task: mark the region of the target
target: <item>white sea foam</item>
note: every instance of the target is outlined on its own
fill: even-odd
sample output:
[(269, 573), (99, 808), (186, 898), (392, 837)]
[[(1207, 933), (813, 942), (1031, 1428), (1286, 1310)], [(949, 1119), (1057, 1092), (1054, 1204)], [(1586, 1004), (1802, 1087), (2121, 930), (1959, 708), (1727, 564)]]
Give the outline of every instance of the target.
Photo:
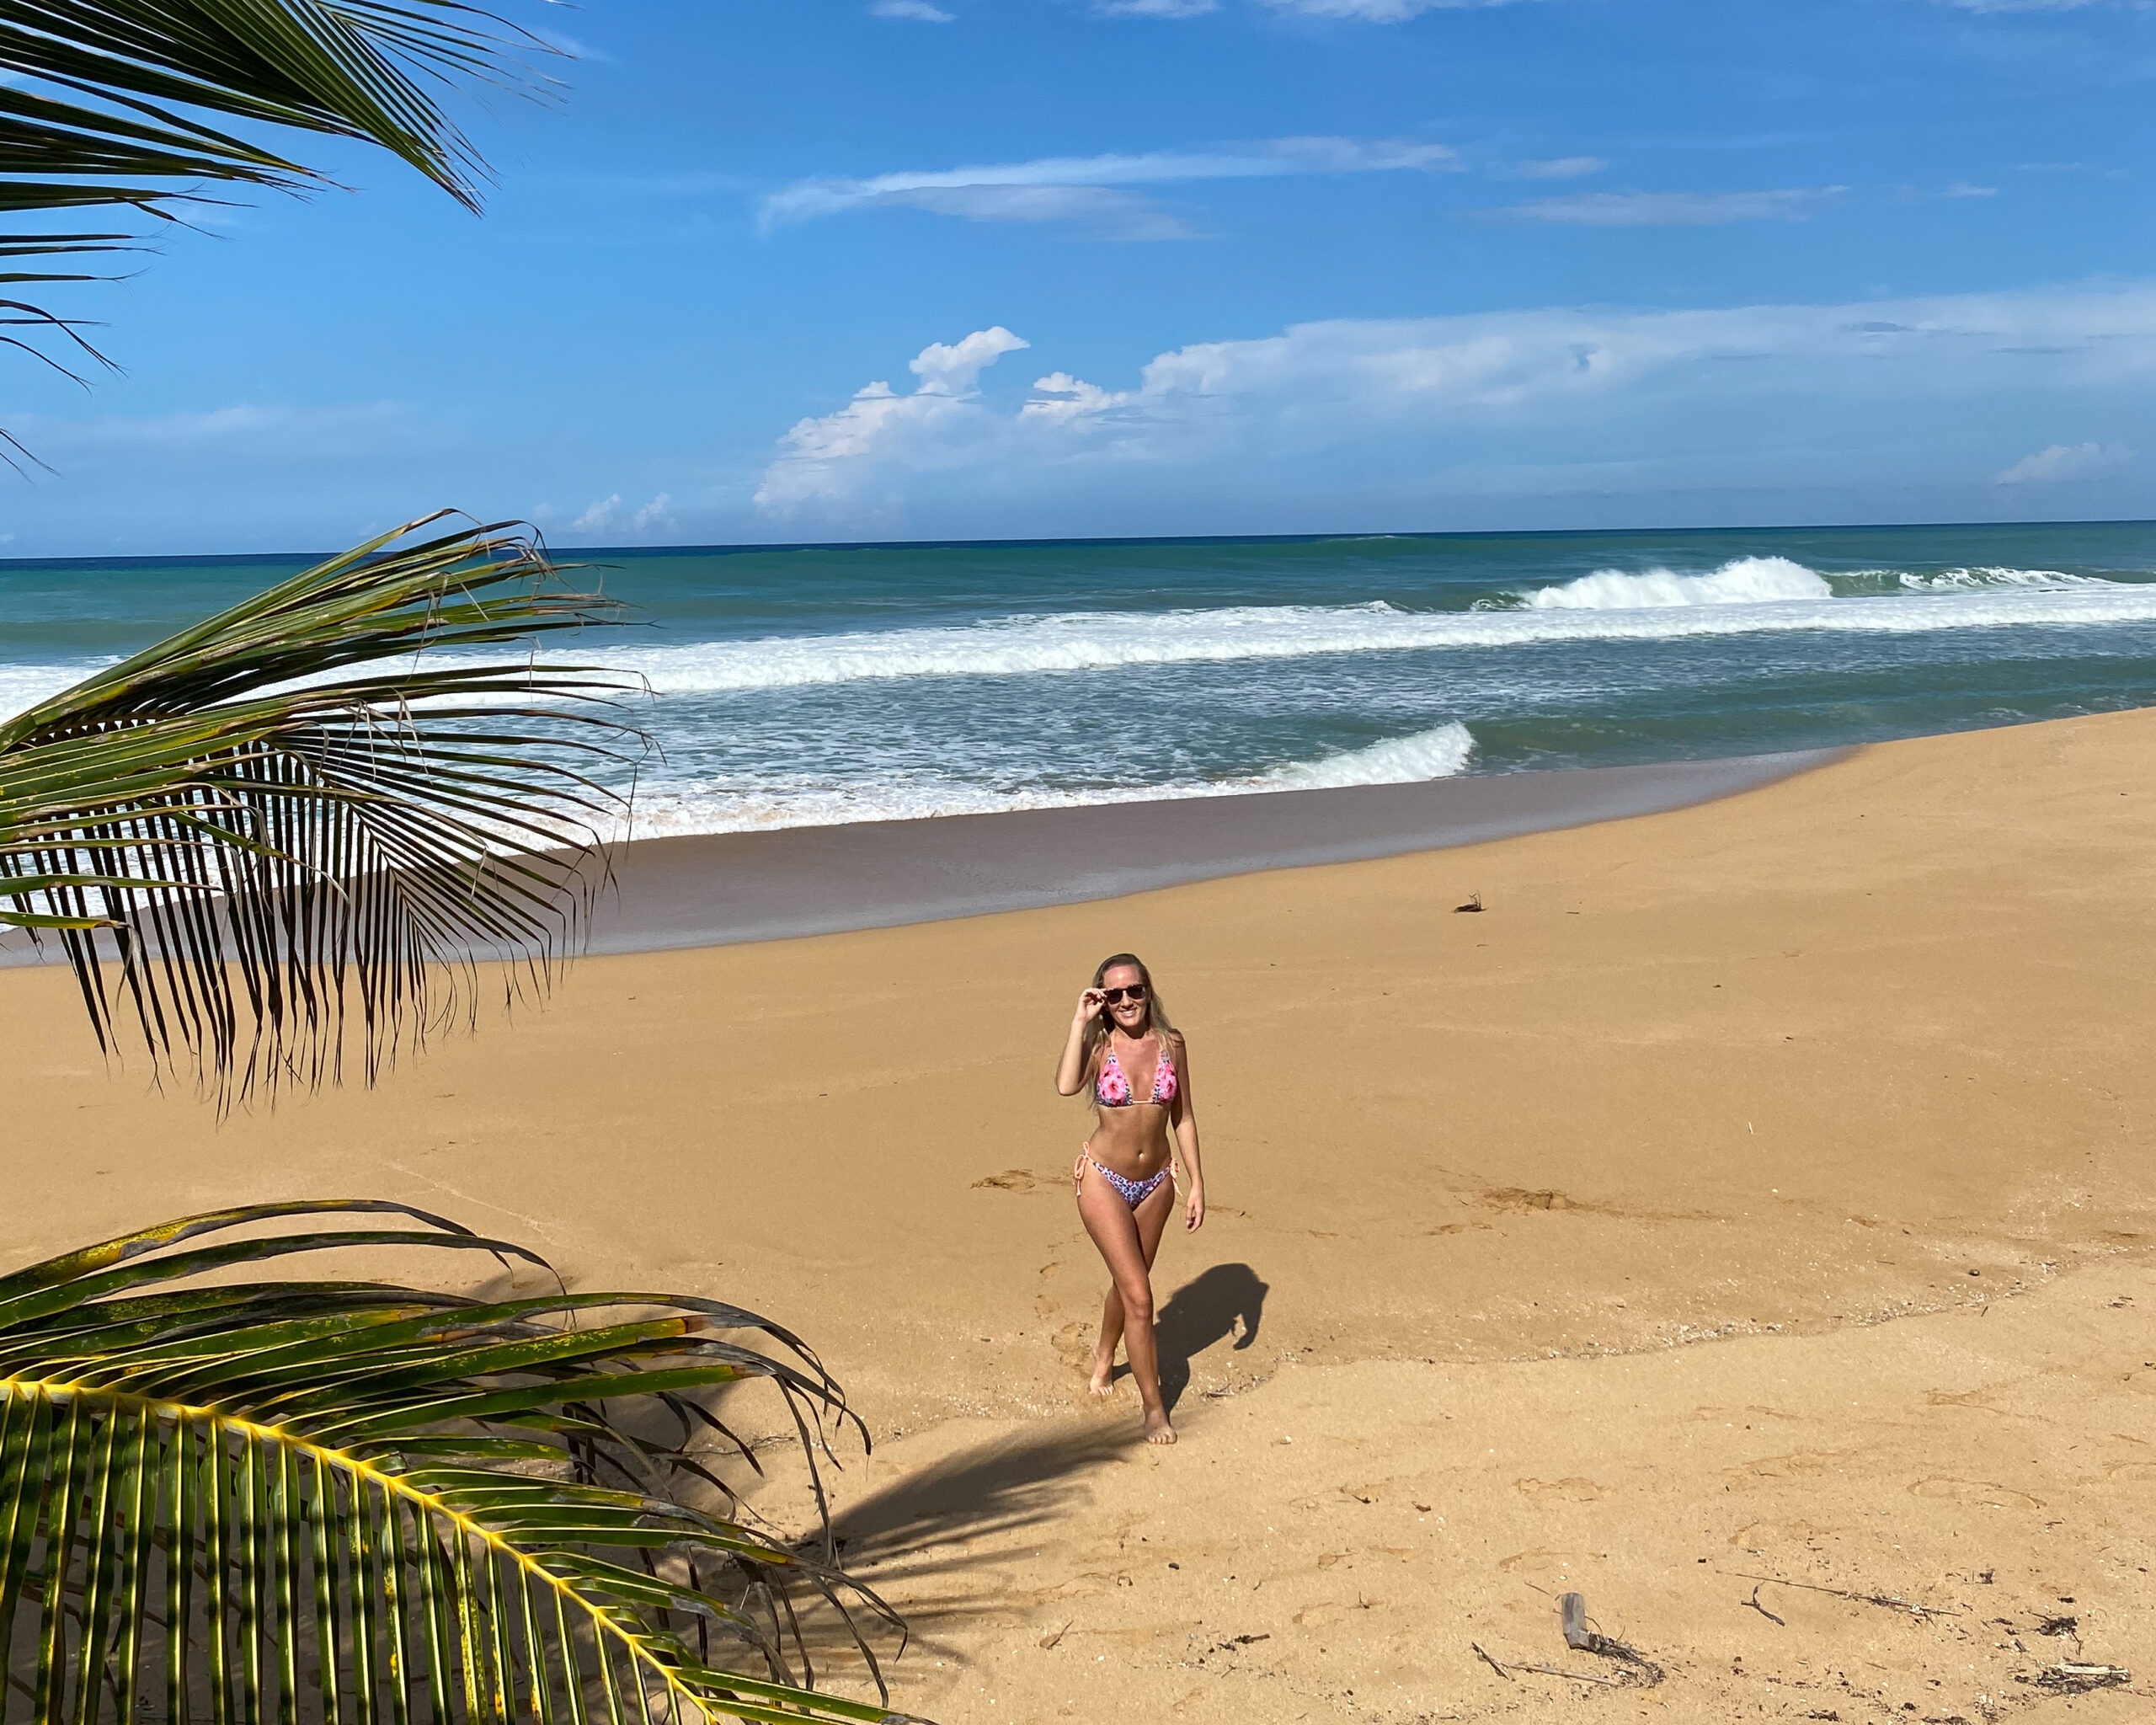
[(1733, 559), (1706, 574), (1680, 574), (1663, 567), (1635, 573), (1605, 569), (1566, 583), (1533, 590), (1526, 596), (1529, 607), (1536, 610), (1620, 611), (1821, 601), (1833, 597), (1830, 585), (1813, 570), (1784, 557), (1748, 557)]
[(1390, 740), (1326, 758), (1282, 766), (1263, 776), (1253, 788), (1279, 790), (1324, 788), (1360, 785), (1414, 782), (1454, 776), (1466, 770), (1474, 752), (1474, 740), (1466, 725), (1453, 723), (1401, 738)]
[(1876, 571), (1865, 572), (1880, 577), (1892, 573), (1902, 590), (1914, 593), (1937, 593), (1994, 590), (2051, 590), (2111, 587), (2121, 585), (2101, 578), (2052, 570), (1979, 566), (1929, 572)]
[[(1915, 578), (1903, 594), (1835, 598), (1816, 573), (1783, 558), (1740, 558), (1705, 575), (1604, 571), (1532, 595), (1522, 609), (1455, 611), (1406, 611), (1380, 601), (1353, 606), (1235, 606), (1166, 612), (1075, 612), (991, 619), (963, 625), (663, 645), (555, 642), (548, 656), (644, 681), (657, 695), (696, 696), (930, 677), (1005, 677), (1158, 665), (1266, 661), (1331, 655), (1464, 648), (1495, 649), (1573, 641), (1658, 641), (1780, 633), (1910, 635), (1956, 630), (2156, 622), (2156, 583), (2064, 577), (2053, 572), (1992, 569)], [(109, 660), (66, 665), (0, 666), (0, 711), (17, 711)]]
[(1380, 601), (1350, 606), (1246, 606), (1164, 613), (1065, 613), (942, 628), (575, 652), (578, 660), (645, 677), (657, 694), (694, 695), (933, 676), (1009, 676), (1179, 664), (1251, 662), (1331, 654), (1465, 648), (1500, 649), (1564, 641), (1661, 640), (1785, 632), (1919, 634), (1945, 630), (2156, 622), (2156, 584), (2099, 581), (2067, 590), (1981, 590), (1894, 597), (1774, 599), (1466, 611), (1408, 611)]
[(1468, 728), (1456, 723), (1309, 761), (1289, 763), (1262, 773), (1215, 780), (1180, 780), (1145, 786), (998, 788), (921, 770), (889, 773), (857, 781), (763, 782), (750, 787), (720, 784), (662, 786), (638, 794), (632, 824), (615, 828), (608, 836), (642, 838), (931, 818), (962, 814), (1418, 782), (1455, 776), (1467, 768), (1475, 746)]
[(97, 670), (118, 661), (116, 656), (107, 656), (59, 664), (0, 664), (0, 717), (11, 717), (50, 698)]

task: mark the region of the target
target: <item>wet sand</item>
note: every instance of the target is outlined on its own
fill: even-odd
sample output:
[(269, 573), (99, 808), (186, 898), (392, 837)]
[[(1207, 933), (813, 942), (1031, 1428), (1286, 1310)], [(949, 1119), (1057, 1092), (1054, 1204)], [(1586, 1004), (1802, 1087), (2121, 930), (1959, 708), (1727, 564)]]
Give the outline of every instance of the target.
[(1817, 750), (1637, 766), (1467, 777), (1417, 783), (1204, 798), (633, 841), (611, 853), (611, 879), (595, 907), (587, 949), (600, 954), (786, 938), (1107, 899), (1232, 875), (1432, 851), (1672, 809), (1739, 793), (1824, 764), (1846, 751)]
[[(894, 1700), (949, 1722), (1005, 1720), (1913, 1719), (2149, 1717), (2156, 1284), (2156, 713), (1887, 745), (1723, 800), (1589, 826), (937, 923), (590, 959), (547, 1007), (440, 1046), (370, 1095), (340, 1092), (229, 1121), (100, 1066), (57, 975), (0, 975), (9, 1130), (0, 1149), (0, 1263), (213, 1203), (308, 1193), (401, 1195), (529, 1241), (585, 1285), (678, 1285), (763, 1309), (815, 1341), (876, 1432), (874, 1456), (847, 1453), (835, 1503), (847, 1553), (914, 1622)], [(1170, 1236), (1155, 1278), (1181, 1445), (1137, 1446), (1134, 1398), (1091, 1406), (1081, 1370), (1102, 1282), (1065, 1183), (1086, 1115), (1048, 1082), (1071, 997), (1102, 953), (1145, 953), (1190, 1039), (1214, 1217), (1196, 1237)], [(1513, 1669), (1530, 1663), (1609, 1679), (1625, 1666), (1563, 1647), (1556, 1596), (1577, 1589), (1597, 1625), (1664, 1668), (1659, 1685), (1620, 1688)], [(2050, 1699), (2037, 1676), (2070, 1658), (2135, 1667), (2134, 1690)], [(798, 1519), (798, 1482), (782, 1477), (762, 1504)]]

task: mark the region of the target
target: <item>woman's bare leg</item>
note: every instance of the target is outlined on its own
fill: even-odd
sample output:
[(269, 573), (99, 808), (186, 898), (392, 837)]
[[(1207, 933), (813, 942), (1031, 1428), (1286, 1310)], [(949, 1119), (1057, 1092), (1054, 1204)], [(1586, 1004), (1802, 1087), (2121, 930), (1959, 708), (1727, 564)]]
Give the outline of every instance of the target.
[(1165, 1444), (1176, 1441), (1160, 1392), (1150, 1270), (1176, 1197), (1171, 1183), (1166, 1181), (1133, 1212), (1107, 1181), (1089, 1167), (1081, 1179), (1077, 1201), (1083, 1221), (1111, 1273), (1113, 1285), (1104, 1307), (1101, 1350), (1097, 1351), (1093, 1384), (1097, 1391), (1104, 1388), (1103, 1358), (1112, 1365), (1114, 1341), (1122, 1341), (1145, 1411), (1147, 1441)]
[(1106, 1397), (1112, 1393), (1114, 1358), (1124, 1332), (1125, 1320), (1119, 1293), (1113, 1280), (1104, 1301), (1100, 1332), (1095, 1352), (1090, 1388), (1094, 1395)]

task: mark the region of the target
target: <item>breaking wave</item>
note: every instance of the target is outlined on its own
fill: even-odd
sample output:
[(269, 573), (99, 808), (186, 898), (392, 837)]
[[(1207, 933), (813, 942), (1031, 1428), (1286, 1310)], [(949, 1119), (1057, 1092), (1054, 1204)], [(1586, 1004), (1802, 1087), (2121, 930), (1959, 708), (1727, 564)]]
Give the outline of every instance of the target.
[(1828, 581), (1812, 570), (1788, 558), (1770, 556), (1737, 558), (1708, 574), (1687, 575), (1662, 567), (1636, 574), (1606, 569), (1561, 585), (1534, 590), (1525, 596), (1529, 609), (1609, 611), (1822, 601), (1834, 596)]
[(1166, 665), (1239, 662), (1452, 648), (1498, 649), (1565, 641), (1665, 640), (1784, 632), (1919, 634), (1949, 630), (2156, 621), (2156, 584), (2096, 580), (2065, 588), (1994, 586), (1893, 598), (1834, 598), (1822, 579), (1806, 570), (1807, 597), (1767, 597), (1758, 588), (1745, 600), (1531, 604), (1513, 610), (1410, 611), (1381, 601), (1345, 606), (1242, 606), (1169, 612), (1090, 612), (996, 619), (966, 625), (574, 653), (579, 661), (644, 678), (655, 693), (692, 695), (937, 676), (1018, 676)]
[(632, 824), (610, 836), (641, 838), (933, 818), (963, 814), (1419, 782), (1456, 776), (1468, 768), (1475, 742), (1466, 726), (1455, 723), (1314, 760), (1289, 763), (1257, 774), (1214, 780), (1189, 779), (1151, 785), (995, 787), (930, 772), (896, 772), (867, 778), (790, 782), (774, 777), (751, 783), (674, 786), (639, 793)]

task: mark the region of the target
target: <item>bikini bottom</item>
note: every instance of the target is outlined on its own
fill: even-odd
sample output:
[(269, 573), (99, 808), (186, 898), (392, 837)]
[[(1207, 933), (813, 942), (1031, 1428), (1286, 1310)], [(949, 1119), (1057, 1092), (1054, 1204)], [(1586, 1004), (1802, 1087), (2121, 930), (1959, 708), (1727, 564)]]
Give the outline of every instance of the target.
[(1139, 1180), (1123, 1176), (1103, 1166), (1086, 1151), (1085, 1158), (1123, 1199), (1134, 1211), (1171, 1176), (1172, 1163), (1162, 1167), (1149, 1178)]

